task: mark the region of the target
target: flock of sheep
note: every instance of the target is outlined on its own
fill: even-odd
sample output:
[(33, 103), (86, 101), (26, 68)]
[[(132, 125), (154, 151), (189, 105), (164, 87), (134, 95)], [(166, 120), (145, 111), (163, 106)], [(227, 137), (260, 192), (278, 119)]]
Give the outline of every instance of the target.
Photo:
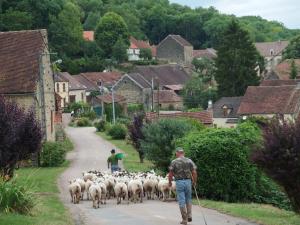
[(85, 192), (87, 200), (92, 200), (93, 204), (93, 208), (99, 208), (100, 203), (105, 205), (107, 199), (116, 198), (117, 204), (121, 204), (122, 200), (127, 201), (128, 205), (130, 201), (135, 203), (139, 202), (143, 203), (143, 198), (147, 198), (148, 200), (161, 199), (165, 201), (170, 198), (172, 194), (175, 196), (176, 190), (176, 185), (173, 180), (172, 185), (170, 188), (168, 179), (158, 175), (153, 171), (142, 173), (130, 173), (125, 171), (119, 172), (115, 172), (112, 174), (108, 172), (90, 171), (88, 172), (83, 172), (83, 177), (74, 179), (70, 181), (69, 190), (71, 197), (71, 203), (77, 204), (84, 199)]

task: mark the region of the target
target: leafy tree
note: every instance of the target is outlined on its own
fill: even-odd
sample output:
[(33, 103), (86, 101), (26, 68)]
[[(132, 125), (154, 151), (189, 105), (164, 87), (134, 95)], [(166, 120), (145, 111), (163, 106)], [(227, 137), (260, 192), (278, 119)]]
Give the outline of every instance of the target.
[(291, 40), (289, 44), (284, 53), (284, 58), (287, 59), (293, 59), (300, 58), (300, 35), (296, 37)]
[(32, 153), (36, 153), (40, 150), (42, 138), (43, 137), (40, 125), (35, 117), (34, 110), (29, 111), (25, 111), (15, 103), (10, 102), (2, 97), (0, 97), (0, 157), (0, 176), (6, 179), (6, 180), (12, 177), (14, 172), (15, 167), (18, 161), (22, 160), (29, 159)]
[(142, 148), (141, 147), (140, 141), (144, 139), (144, 136), (142, 130), (144, 126), (144, 119), (145, 115), (142, 113), (140, 113), (135, 115), (132, 122), (128, 127), (129, 136), (131, 141), (132, 141), (134, 148), (138, 151), (139, 155), (140, 161), (142, 164), (144, 161), (144, 152)]
[(152, 58), (152, 53), (151, 49), (147, 48), (143, 48), (145, 49), (140, 49), (140, 56), (139, 54), (140, 58), (142, 58), (144, 60), (151, 60)]
[(130, 46), (129, 45), (129, 35), (127, 26), (123, 18), (117, 14), (112, 12), (109, 12), (104, 15), (97, 26), (95, 34), (95, 38), (96, 42), (100, 48), (104, 51), (106, 58), (110, 58), (112, 55), (113, 48), (119, 40), (119, 42), (123, 42), (126, 47)]
[(83, 31), (82, 26), (80, 20), (80, 12), (77, 6), (70, 2), (69, 2), (64, 5), (63, 10), (59, 14), (57, 18), (54, 18), (49, 28), (49, 38), (51, 42), (51, 46), (61, 55), (73, 56), (77, 54), (80, 50), (80, 45), (83, 40), (82, 35)]
[(129, 46), (125, 44), (123, 40), (119, 38), (115, 44), (112, 49), (112, 58), (118, 62), (119, 63), (121, 63), (127, 60), (128, 58), (127, 51), (128, 47)]
[(101, 15), (99, 12), (90, 12), (87, 17), (85, 21), (83, 26), (84, 30), (95, 30), (98, 23), (100, 19)]
[(295, 64), (295, 60), (293, 59), (291, 63), (290, 75), (290, 79), (296, 79), (296, 78), (298, 74), (297, 68)]
[(32, 18), (30, 13), (24, 12), (10, 9), (5, 12), (6, 13), (0, 14), (0, 30), (5, 31), (28, 30), (32, 27)]
[(299, 162), (300, 154), (300, 119), (294, 122), (289, 120), (283, 120), (279, 118), (275, 118), (263, 128), (263, 146), (253, 153), (253, 161), (260, 167), (261, 167), (266, 174), (283, 187), (289, 198), (296, 212), (300, 214), (300, 194), (299, 190), (300, 184), (300, 166)]
[(167, 171), (171, 161), (175, 148), (175, 140), (184, 136), (184, 134), (192, 129), (191, 125), (182, 120), (168, 119), (163, 119), (146, 125), (145, 125), (142, 131), (145, 138), (141, 142), (141, 148), (145, 153), (147, 158), (152, 161), (157, 168), (163, 171)]
[(248, 32), (241, 28), (241, 27), (236, 20), (232, 20), (230, 24), (222, 36), (223, 36), (222, 40), (218, 48), (218, 56), (216, 60), (216, 68), (217, 68), (215, 77), (218, 84), (218, 92), (220, 96), (242, 96), (246, 90), (249, 85), (258, 85), (259, 79), (256, 73), (255, 69), (257, 66), (258, 57), (258, 53), (249, 36)]

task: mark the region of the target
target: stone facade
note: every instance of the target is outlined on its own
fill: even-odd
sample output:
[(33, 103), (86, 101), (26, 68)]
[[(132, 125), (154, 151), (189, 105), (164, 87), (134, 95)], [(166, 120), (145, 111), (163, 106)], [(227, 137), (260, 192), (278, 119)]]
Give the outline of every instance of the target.
[[(193, 59), (193, 46), (189, 44), (190, 45), (179, 43), (176, 39), (172, 38), (172, 35), (170, 35), (162, 41), (157, 47), (157, 58), (162, 60), (166, 60), (171, 63), (175, 63), (187, 65), (191, 64), (191, 63)], [(174, 35), (177, 36), (179, 35)]]
[(61, 82), (56, 81), (55, 84), (55, 92), (62, 98), (61, 101), (61, 107), (63, 108), (67, 107), (67, 106), (69, 103), (69, 86), (68, 82), (64, 82), (60, 81)]
[(126, 99), (127, 104), (143, 104), (146, 110), (150, 108), (152, 103), (151, 88), (143, 88), (138, 85), (132, 80), (128, 77), (123, 77), (114, 88), (116, 94), (120, 95), (125, 97)]
[(85, 90), (70, 90), (69, 93), (69, 103), (80, 102), (86, 102), (86, 95)]

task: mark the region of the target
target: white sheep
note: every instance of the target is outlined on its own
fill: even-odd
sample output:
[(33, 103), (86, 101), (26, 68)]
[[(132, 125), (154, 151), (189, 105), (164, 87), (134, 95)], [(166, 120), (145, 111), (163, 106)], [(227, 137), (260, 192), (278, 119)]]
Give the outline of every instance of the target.
[(168, 200), (166, 199), (169, 198), (171, 189), (171, 187), (169, 187), (169, 181), (165, 179), (163, 179), (159, 181), (158, 185), (158, 189), (159, 191), (162, 195), (163, 201), (164, 201)]
[(93, 203), (93, 208), (99, 208), (99, 204), (101, 199), (101, 187), (97, 184), (92, 184), (89, 189), (89, 192), (91, 196)]
[(95, 175), (95, 174), (83, 172), (83, 180), (86, 182), (88, 180), (92, 181), (98, 177)]
[(85, 191), (85, 183), (83, 179), (79, 178), (73, 180), (69, 182), (71, 183), (72, 182), (78, 182), (80, 184), (81, 188), (81, 200), (83, 200), (83, 196)]
[(117, 200), (117, 204), (121, 204), (122, 198), (123, 200), (127, 199), (129, 205), (128, 189), (126, 184), (122, 182), (120, 182), (115, 185), (114, 190)]
[(139, 197), (140, 199), (141, 204), (143, 201), (143, 185), (141, 181), (142, 180), (134, 179), (136, 180), (131, 180), (128, 185), (128, 191), (130, 196), (131, 202), (132, 200), (135, 204), (137, 201)]
[(146, 180), (145, 180), (143, 185), (144, 189), (145, 192), (148, 200), (152, 199), (153, 201), (154, 199), (154, 197), (157, 184), (158, 186), (158, 181), (154, 178), (146, 178)]
[(85, 188), (87, 195), (87, 200), (89, 200), (90, 195), (89, 190), (90, 186), (94, 183), (90, 180), (87, 180), (85, 183)]
[(106, 204), (107, 193), (107, 189), (105, 183), (103, 182), (99, 182), (98, 185), (100, 186), (101, 190), (101, 204)]
[(81, 196), (81, 185), (77, 182), (76, 181), (74, 182), (70, 181), (69, 190), (71, 197), (71, 202), (75, 204), (79, 204), (79, 203)]

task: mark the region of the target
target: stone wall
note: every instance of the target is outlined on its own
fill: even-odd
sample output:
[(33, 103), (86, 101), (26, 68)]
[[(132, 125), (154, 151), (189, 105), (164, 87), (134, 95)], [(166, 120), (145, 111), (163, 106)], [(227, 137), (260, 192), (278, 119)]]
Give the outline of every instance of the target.
[(130, 104), (131, 103), (139, 104), (143, 104), (144, 102), (144, 96), (142, 88), (141, 88), (131, 80), (126, 77), (115, 87), (115, 93), (122, 96), (126, 98), (126, 102)]
[(184, 47), (182, 46), (172, 38), (169, 37), (161, 43), (157, 48), (157, 58), (163, 60), (167, 60), (170, 62), (175, 62), (180, 64), (184, 64), (185, 62), (185, 58)]

